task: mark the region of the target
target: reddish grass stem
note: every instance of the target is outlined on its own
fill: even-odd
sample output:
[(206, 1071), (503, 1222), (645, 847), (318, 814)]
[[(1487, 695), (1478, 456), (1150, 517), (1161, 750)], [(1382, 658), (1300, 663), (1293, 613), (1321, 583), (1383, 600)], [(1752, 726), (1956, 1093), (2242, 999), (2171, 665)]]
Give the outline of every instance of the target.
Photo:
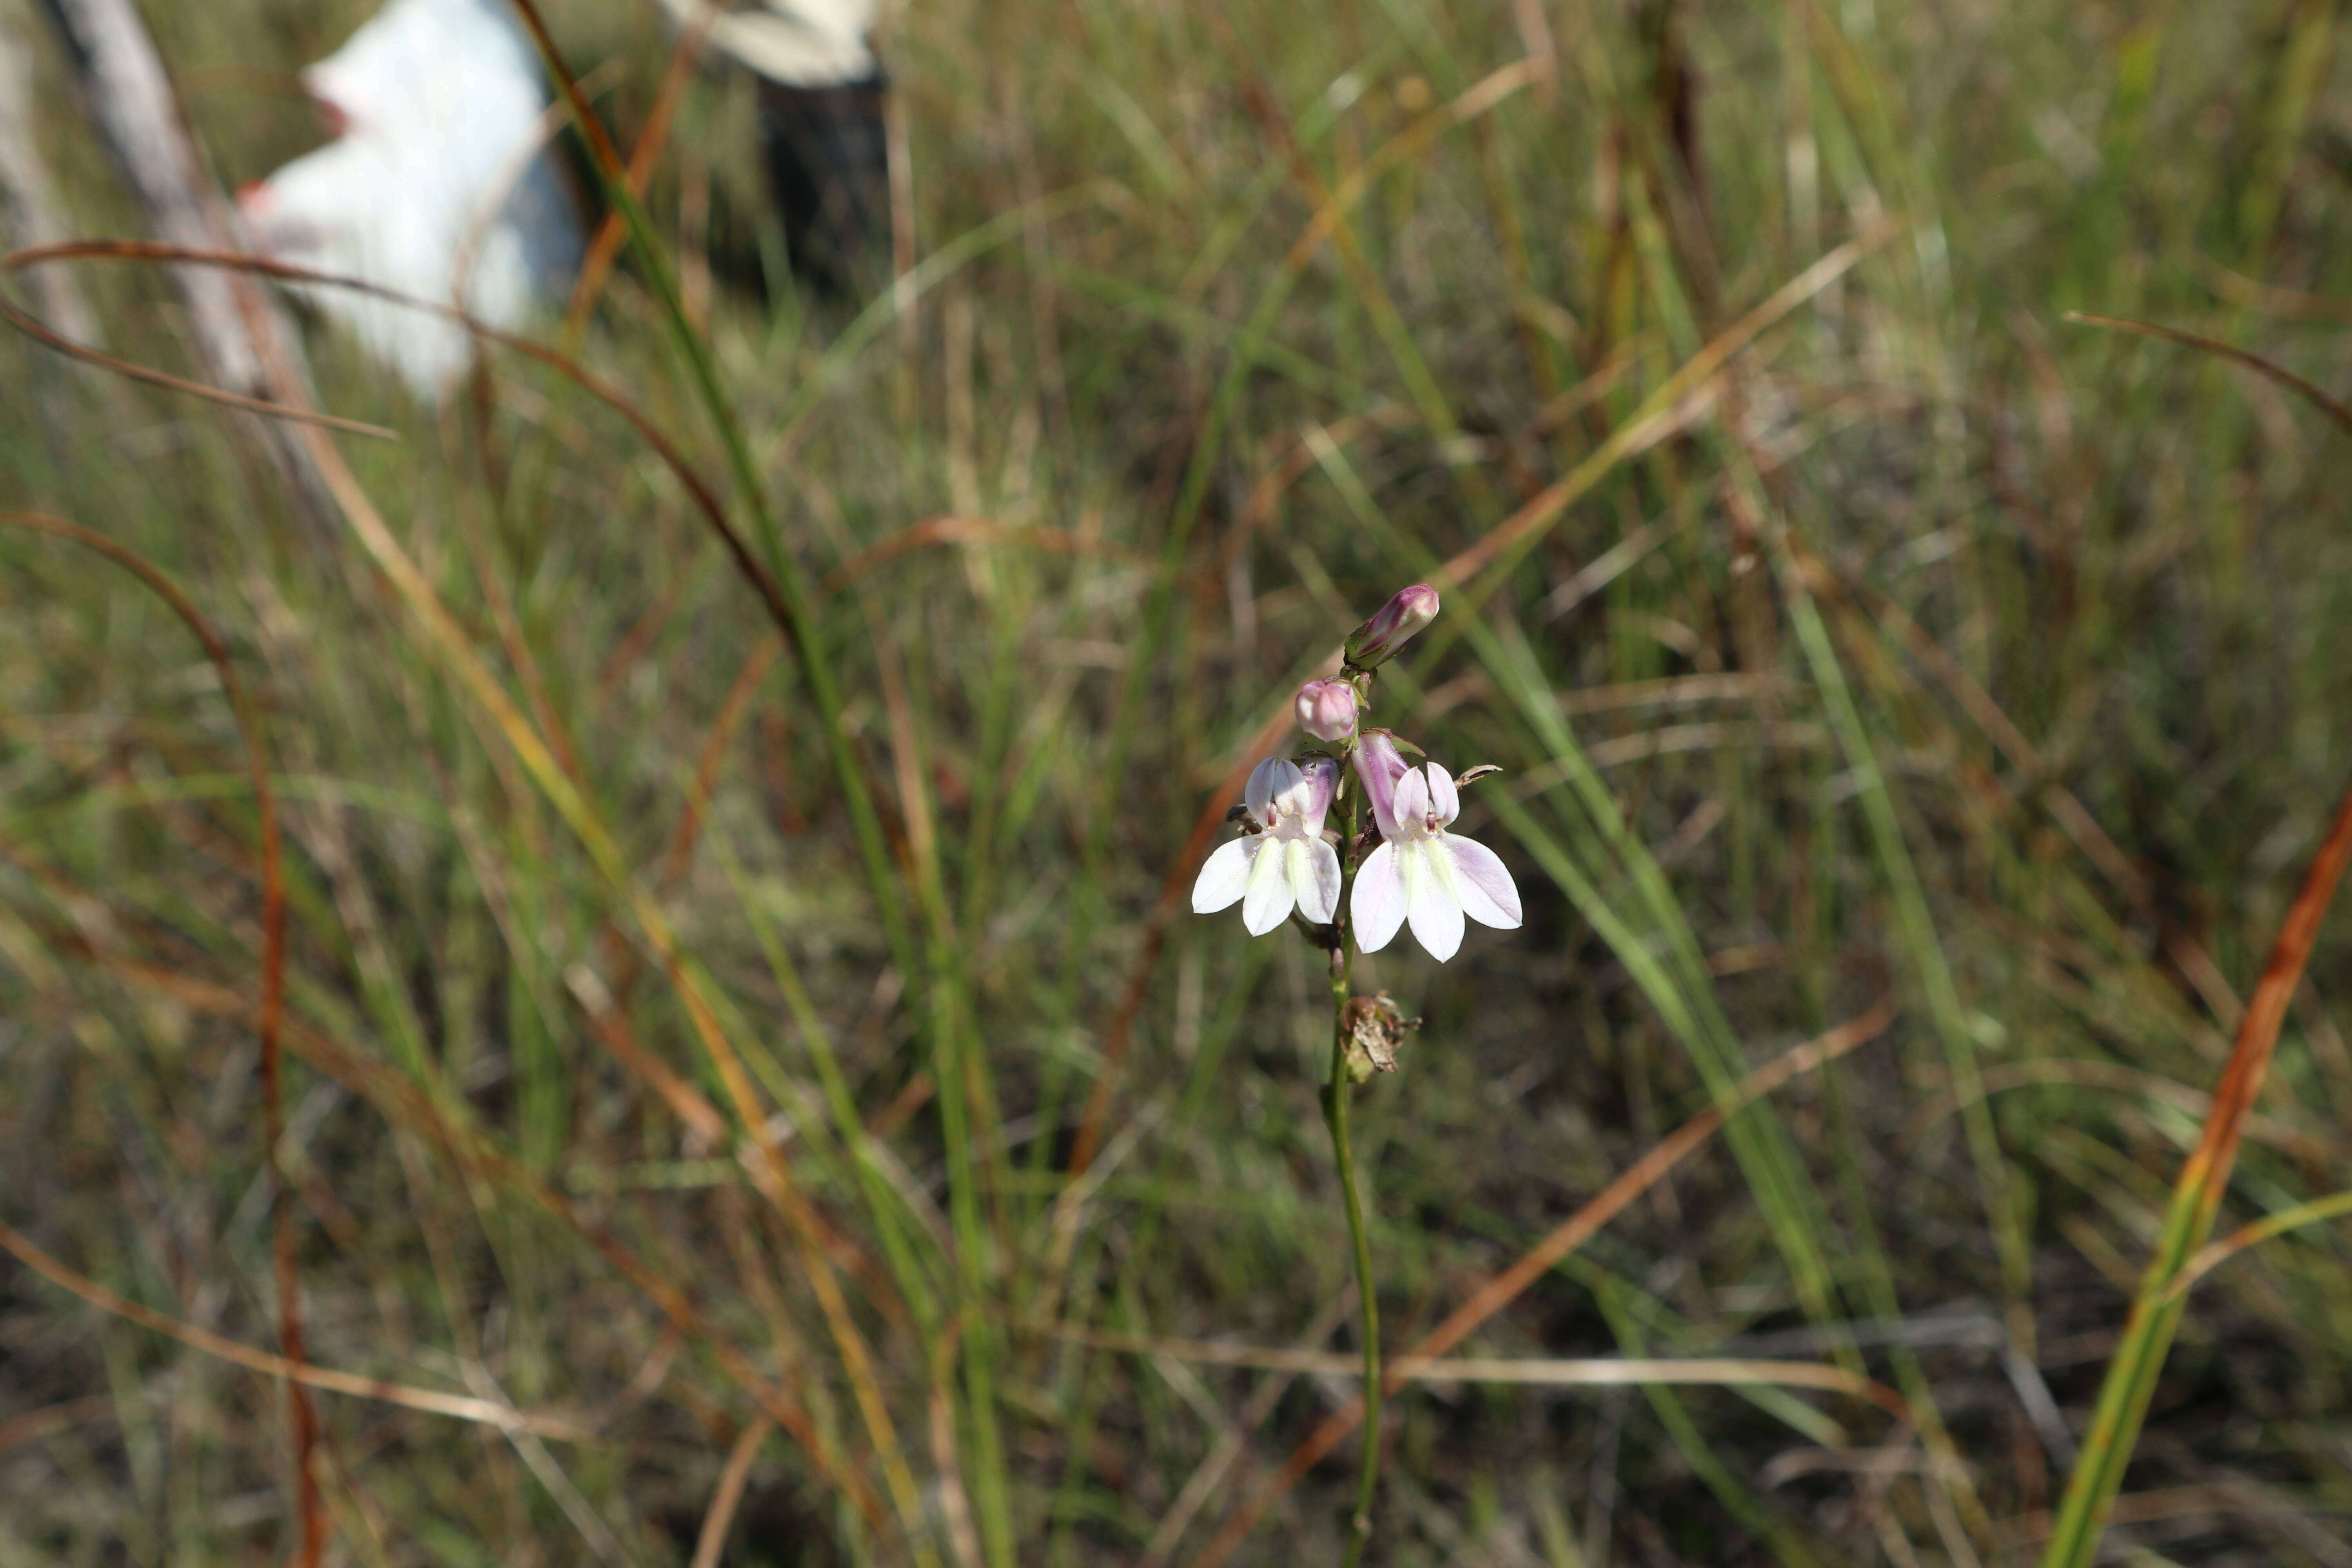
[[(279, 831), (262, 727), (239, 682), (226, 642), (171, 578), (128, 547), (91, 529), (45, 514), (0, 511), (0, 523), (64, 538), (93, 551), (131, 573), (163, 601), (194, 635), (215, 669), (233, 711), (246, 754), (259, 822), (262, 944), (258, 999), (255, 1013), (264, 1115), (265, 1160), (270, 1185), (273, 1270), (284, 1359), (297, 1369), (308, 1363), (289, 1191), (278, 1153), (283, 1127), (281, 1029), (286, 952), (286, 903)], [(320, 1432), (315, 1409), (301, 1382), (289, 1379), (288, 1391), (294, 1450), (301, 1568), (318, 1568), (326, 1542), (325, 1513), (314, 1464)]]

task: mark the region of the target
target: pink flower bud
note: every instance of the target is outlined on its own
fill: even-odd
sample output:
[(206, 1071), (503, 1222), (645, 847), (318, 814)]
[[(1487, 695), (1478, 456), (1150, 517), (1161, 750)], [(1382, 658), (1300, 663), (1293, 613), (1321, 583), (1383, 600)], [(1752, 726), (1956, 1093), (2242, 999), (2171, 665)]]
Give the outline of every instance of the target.
[(1398, 780), (1409, 770), (1387, 731), (1373, 731), (1363, 733), (1352, 755), (1355, 769), (1363, 785), (1383, 838), (1393, 838), (1399, 831), (1393, 811), (1393, 798)]
[(1433, 586), (1423, 584), (1402, 588), (1376, 614), (1357, 628), (1346, 641), (1347, 662), (1360, 668), (1371, 668), (1391, 657), (1407, 640), (1435, 619), (1440, 608), (1440, 595)]
[(1360, 705), (1353, 687), (1342, 681), (1318, 679), (1308, 681), (1300, 688), (1296, 700), (1296, 713), (1300, 727), (1316, 739), (1329, 742), (1344, 742), (1355, 734)]

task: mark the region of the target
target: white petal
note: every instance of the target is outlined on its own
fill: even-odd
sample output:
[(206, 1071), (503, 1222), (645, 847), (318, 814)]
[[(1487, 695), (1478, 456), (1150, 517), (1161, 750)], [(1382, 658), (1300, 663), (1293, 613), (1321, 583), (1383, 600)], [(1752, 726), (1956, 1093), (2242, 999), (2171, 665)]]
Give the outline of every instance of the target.
[(1266, 848), (1255, 858), (1243, 905), (1244, 923), (1252, 935), (1262, 935), (1285, 922), (1295, 902), (1285, 844), (1267, 838)]
[(1391, 805), (1399, 834), (1407, 837), (1424, 831), (1430, 805), (1430, 797), (1427, 781), (1421, 768), (1410, 768), (1397, 780)]
[(1336, 792), (1340, 774), (1339, 763), (1328, 757), (1309, 760), (1303, 770), (1303, 786), (1297, 795), (1298, 814), (1308, 835), (1319, 834)]
[(1252, 816), (1263, 826), (1271, 827), (1276, 820), (1275, 799), (1301, 781), (1302, 776), (1296, 764), (1283, 758), (1267, 758), (1254, 769), (1245, 789), (1245, 803)]
[(1242, 899), (1246, 889), (1252, 862), (1265, 840), (1255, 835), (1229, 841), (1213, 852), (1203, 865), (1192, 892), (1193, 912), (1206, 914), (1223, 910)]
[(1309, 841), (1302, 837), (1286, 836), (1276, 850), (1285, 857), (1284, 875), (1294, 903), (1302, 912), (1307, 912), (1310, 905), (1316, 902), (1313, 859), (1309, 852)]
[(1458, 950), (1465, 931), (1464, 911), (1454, 886), (1451, 858), (1446, 855), (1441, 839), (1431, 838), (1407, 843), (1402, 847), (1401, 868), (1409, 920), (1414, 937), (1439, 962), (1448, 961)]
[(1432, 761), (1425, 763), (1425, 771), (1430, 808), (1440, 826), (1449, 824), (1457, 816), (1459, 808), (1458, 794), (1452, 776), (1441, 764)]
[(1449, 854), (1454, 874), (1454, 889), (1465, 913), (1485, 925), (1502, 930), (1517, 929), (1522, 922), (1522, 909), (1515, 883), (1501, 859), (1493, 851), (1474, 841), (1448, 834), (1438, 841), (1442, 849)]
[(1394, 937), (1405, 919), (1406, 901), (1398, 869), (1396, 844), (1386, 841), (1375, 848), (1358, 869), (1350, 896), (1350, 910), (1356, 941), (1361, 952), (1373, 952), (1384, 948)]
[(1328, 924), (1335, 919), (1343, 874), (1334, 847), (1318, 838), (1295, 840), (1305, 863), (1295, 858), (1292, 871), (1294, 889), (1301, 912), (1312, 922)]

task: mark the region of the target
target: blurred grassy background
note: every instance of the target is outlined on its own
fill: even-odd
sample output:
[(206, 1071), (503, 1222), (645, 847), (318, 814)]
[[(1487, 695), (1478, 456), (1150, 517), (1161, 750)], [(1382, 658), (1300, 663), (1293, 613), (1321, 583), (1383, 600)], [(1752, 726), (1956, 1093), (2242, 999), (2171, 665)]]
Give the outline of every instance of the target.
[[(2069, 308), (2192, 326), (2343, 387), (2352, 285), (2352, 103), (2330, 0), (2222, 5), (1509, 0), (1351, 5), (941, 0), (900, 16), (887, 42), (915, 273), (869, 308), (797, 293), (756, 179), (748, 81), (700, 79), (650, 193), (812, 595), (898, 875), (869, 877), (809, 689), (676, 479), (612, 412), (520, 361), (438, 411), (411, 405), (325, 333), (311, 338), (327, 404), (402, 433), (343, 448), (461, 635), (436, 638), (352, 540), (306, 538), (214, 410), (0, 342), (0, 503), (75, 518), (170, 571), (224, 631), (265, 716), (289, 857), (288, 1170), (310, 1353), (320, 1365), (569, 1418), (581, 1442), (319, 1394), (333, 1563), (683, 1564), (737, 1455), (729, 1563), (1189, 1562), (1350, 1387), (1345, 1374), (1215, 1365), (1191, 1342), (1349, 1352), (1350, 1270), (1315, 1099), (1328, 1024), (1313, 951), (1181, 912), (1188, 831), (1298, 679), (1394, 587), (1529, 519), (1383, 689), (1381, 714), (1451, 764), (1503, 763), (1464, 817), (1517, 872), (1529, 919), (1440, 968), (1399, 945), (1360, 966), (1427, 1024), (1356, 1113), (1391, 1350), (1409, 1343), (1739, 1075), (1891, 996), (1891, 1028), (1759, 1105), (1469, 1340), (1487, 1358), (1757, 1354), (1867, 1371), (1908, 1409), (1774, 1388), (1435, 1385), (1394, 1399), (1373, 1562), (1506, 1565), (2027, 1562), (2250, 983), (2352, 758), (2352, 561), (2339, 440), (2269, 384), (2186, 352), (2063, 322)], [(218, 679), (170, 610), (94, 554), (0, 531), (0, 1219), (123, 1298), (248, 1345), (277, 1345), (255, 1045), (257, 814)], [(0, 1564), (249, 1563), (284, 1555), (295, 1509), (286, 1402), (274, 1384), (81, 1303), (14, 1263), (0, 1267)], [(2110, 1557), (2142, 1563), (2352, 1563), (2352, 1252), (2324, 1226), (2268, 1243), (2200, 1288), (2128, 1481)], [(364, 3), (146, 7), (225, 181), (251, 180), (318, 141), (289, 73), (340, 42)], [(2352, 1186), (2351, 954), (2336, 921), (2298, 999), (2224, 1225)], [(624, 267), (583, 350), (721, 486), (726, 467), (644, 279)], [(625, 144), (643, 122), (669, 44), (643, 5), (555, 0), (552, 25)], [(44, 142), (82, 234), (137, 228), (37, 17), (11, 8), (41, 47)], [(152, 269), (79, 268), (113, 351), (186, 370), (174, 296)], [(1353, 1477), (1342, 1452), (1276, 1504), (1234, 1562), (1332, 1558)], [(511, 695), (626, 869), (601, 862), (456, 671), (475, 659)], [(798, 1401), (803, 1440), (768, 1430), (750, 1384)], [(1728, 332), (1742, 345), (1719, 377), (1669, 379)]]

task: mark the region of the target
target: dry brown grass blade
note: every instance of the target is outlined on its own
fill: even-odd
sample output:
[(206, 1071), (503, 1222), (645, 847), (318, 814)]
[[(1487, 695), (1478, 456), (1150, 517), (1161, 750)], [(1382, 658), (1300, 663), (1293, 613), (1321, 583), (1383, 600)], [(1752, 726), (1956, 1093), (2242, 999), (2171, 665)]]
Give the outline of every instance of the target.
[[(1395, 1366), (1442, 1356), (1594, 1235), (1718, 1131), (1727, 1117), (1721, 1103), (1700, 1112), (1644, 1154), (1504, 1272), (1486, 1281), (1450, 1315), (1396, 1360), (1384, 1375), (1382, 1384), (1391, 1391), (1403, 1382)], [(1279, 1471), (1244, 1501), (1190, 1567), (1214, 1568), (1227, 1561), (1266, 1511), (1361, 1423), (1365, 1410), (1360, 1394), (1326, 1418), (1293, 1452)], [(1883, 1001), (1868, 1012), (1790, 1050), (1748, 1076), (1727, 1100), (1734, 1110), (1883, 1034), (1894, 1019), (1891, 1003)]]
[(1703, 414), (1706, 390), (1734, 357), (1767, 331), (1904, 230), (1905, 224), (1890, 219), (1830, 251), (1725, 330), (1678, 369), (1583, 462), (1438, 569), (1430, 581), (1442, 586), (1461, 585), (1543, 531), (1617, 466), (1680, 433)]
[(880, 564), (922, 547), (949, 543), (1011, 543), (1043, 552), (1100, 556), (1148, 570), (1157, 570), (1157, 559), (1112, 545), (1071, 531), (1006, 524), (987, 518), (945, 515), (924, 520), (889, 535), (843, 562), (822, 581), (823, 592), (836, 593)]
[(764, 1414), (742, 1429), (730, 1451), (712, 1501), (700, 1528), (690, 1568), (718, 1568), (731, 1525), (748, 1481), (751, 1467), (766, 1437), (775, 1429), (772, 1422)]
[[(782, 1210), (803, 1247), (811, 1281), (841, 1351), (861, 1413), (877, 1442), (898, 1510), (920, 1557), (929, 1555), (919, 1523), (919, 1501), (874, 1373), (873, 1357), (841, 1294), (825, 1243), (828, 1229), (796, 1185), (757, 1108), (756, 1096), (660, 909), (628, 878), (614, 847), (537, 735), (480, 663), (464, 636), (315, 421), (295, 423), (326, 488), (360, 541), (450, 660), (452, 672), (484, 709), (558, 809), (621, 886), (663, 962), (664, 968), (761, 1155), (751, 1170), (755, 1184)], [(686, 483), (790, 644), (792, 619), (779, 587), (730, 521), (715, 493), (693, 473), (667, 437), (635, 405), (551, 349), (484, 327), (460, 311), (431, 305), (362, 281), (228, 252), (150, 244), (48, 247), (0, 258), (0, 270), (53, 258), (171, 260), (249, 270), (290, 280), (314, 282), (387, 298), (462, 322), (475, 335), (549, 363), (624, 416)], [(876, 1500), (861, 1477), (827, 1464), (803, 1411), (768, 1406), (836, 1479), (846, 1476), (856, 1487), (860, 1509)], [(609, 141), (583, 104), (584, 125), (603, 153), (610, 153)], [(189, 385), (183, 389), (216, 401), (227, 400), (215, 389)], [(539, 20), (527, 4), (518, 6), (535, 26)], [(877, 1510), (868, 1516), (879, 1532), (883, 1523)], [(576, 98), (577, 86), (565, 77), (565, 90)]]
[[(427, 638), (440, 649), (457, 680), (478, 701), (544, 793), (625, 896), (654, 947), (699, 1040), (707, 1047), (761, 1157), (751, 1173), (764, 1195), (779, 1207), (805, 1249), (810, 1280), (842, 1351), (860, 1409), (882, 1453), (898, 1508), (913, 1533), (918, 1499), (873, 1373), (871, 1354), (843, 1299), (824, 1244), (824, 1225), (792, 1179), (746, 1075), (660, 908), (630, 877), (611, 837), (539, 736), (478, 658), (434, 588), (400, 544), (338, 450), (316, 426), (295, 426), (330, 495), (362, 544), (418, 618)], [(684, 479), (689, 473), (666, 438), (633, 406), (551, 350), (482, 327), (457, 310), (436, 312), (466, 323), (469, 330), (556, 366), (629, 419)], [(707, 487), (698, 488), (698, 499), (748, 578), (754, 582), (788, 641), (792, 619), (774, 581), (759, 564)], [(229, 253), (148, 246), (122, 247), (107, 255), (186, 259), (352, 287), (354, 282)], [(362, 291), (399, 300), (394, 292), (359, 283)], [(577, 86), (565, 78), (566, 90), (576, 97)]]
[[(1384, 1373), (1397, 1384), (1486, 1384), (1554, 1387), (1612, 1387), (1665, 1384), (1736, 1386), (1772, 1384), (1845, 1394), (1868, 1401), (1899, 1418), (1907, 1414), (1899, 1394), (1874, 1380), (1840, 1366), (1815, 1362), (1727, 1357), (1491, 1358), (1415, 1354), (1393, 1358)], [(1053, 1329), (1054, 1337), (1122, 1353), (1167, 1356), (1194, 1363), (1342, 1377), (1361, 1372), (1361, 1359), (1354, 1354), (1111, 1332), (1068, 1324)]]
[(168, 1336), (197, 1351), (291, 1384), (380, 1401), (415, 1410), (576, 1443), (596, 1442), (594, 1435), (575, 1422), (557, 1416), (528, 1414), (491, 1401), (436, 1392), (330, 1370), (263, 1352), (151, 1310), (119, 1296), (63, 1264), (5, 1223), (0, 1221), (0, 1247), (53, 1283), (104, 1311)]
[[(2019, 1087), (2058, 1084), (2108, 1089), (2139, 1096), (2174, 1109), (2202, 1123), (2215, 1105), (2212, 1094), (2158, 1074), (2105, 1060), (2054, 1058), (2012, 1063), (1987, 1070), (1980, 1078), (1977, 1092), (1988, 1096)], [(2273, 1119), (2256, 1115), (2248, 1117), (2245, 1131), (2253, 1139), (2303, 1161), (2352, 1160), (2352, 1144), (2326, 1139)], [(1961, 1103), (1959, 1096), (1948, 1089), (1931, 1096), (1904, 1125), (1903, 1146), (1914, 1145), (1935, 1122), (1958, 1111)]]
[(2157, 1249), (2136, 1294), (2055, 1521), (2045, 1563), (2053, 1568), (2073, 1568), (2091, 1561), (2143, 1423), (2186, 1300), (2174, 1287), (2210, 1232), (2269, 1068), (2284, 1016), (2352, 853), (2352, 788), (2348, 788), (2292, 903), (2247, 1007), (2199, 1142), (2180, 1171)]
[[(730, 685), (698, 753), (686, 795), (656, 871), (656, 890), (664, 899), (675, 894), (690, 870), (706, 809), (727, 751), (757, 689), (783, 651), (782, 637), (772, 629), (754, 646)], [(666, 1075), (667, 1068), (635, 1047), (619, 1014), (632, 993), (638, 972), (635, 954), (617, 921), (608, 921), (600, 942), (613, 981), (603, 1005), (590, 1010), (606, 1044), (626, 1053), (633, 1066), (643, 1063)], [(680, 1102), (673, 1087), (656, 1086), (675, 1107)]]
[(106, 1418), (116, 1411), (116, 1401), (110, 1394), (82, 1397), (27, 1412), (0, 1424), (0, 1454), (14, 1447), (86, 1423)]
[[(720, 11), (715, 3), (699, 6), (690, 25), (680, 32), (656, 91), (655, 98), (627, 164), (626, 176), (630, 189), (642, 199), (655, 165), (667, 142), (674, 117), (705, 37)], [(568, 351), (575, 353), (586, 328), (587, 319), (628, 236), (625, 216), (616, 210), (604, 216), (579, 272), (565, 314), (562, 340)]]
[(2199, 349), (2220, 355), (2296, 392), (2328, 416), (2341, 430), (2352, 435), (2352, 409), (2305, 379), (2263, 357), (2215, 338), (2158, 324), (2070, 310), (2063, 319), (2075, 323), (2114, 329)]
[(1444, 132), (1470, 122), (1488, 113), (1520, 90), (1550, 79), (1546, 63), (1525, 57), (1496, 68), (1451, 101), (1429, 110), (1387, 141), (1317, 205), (1309, 225), (1294, 243), (1283, 265), (1286, 270), (1302, 267), (1322, 245), (1334, 237), (1348, 214), (1387, 172), (1425, 149)]
[(2179, 1188), (2198, 1190), (2200, 1229), (2209, 1229), (2225, 1192), (2233, 1163), (2267, 1073), (2285, 1016), (2336, 889), (2352, 857), (2352, 789), (2347, 789), (2326, 838), (2312, 860), (2251, 998), (2230, 1061), (2214, 1092), (2214, 1107), (2199, 1144), (2182, 1171)]
[[(0, 523), (66, 539), (102, 555), (133, 574), (167, 604), (203, 646), (231, 707), (247, 763), (259, 825), (262, 947), (258, 1002), (255, 1014), (264, 1112), (265, 1164), (270, 1182), (273, 1269), (281, 1346), (289, 1363), (299, 1365), (307, 1360), (291, 1215), (279, 1147), (284, 1129), (280, 1029), (283, 1013), (287, 942), (286, 902), (280, 833), (262, 726), (244, 690), (226, 640), (169, 576), (127, 547), (101, 533), (62, 519), (29, 512), (0, 512)], [(303, 1563), (316, 1563), (325, 1542), (325, 1513), (316, 1475), (316, 1449), (320, 1433), (315, 1411), (297, 1379), (289, 1389)]]
[[(264, 416), (386, 439), (398, 439), (396, 430), (236, 393), (189, 380), (75, 342), (57, 331), (0, 294), (0, 317), (28, 337), (62, 354), (134, 380)], [(0, 276), (41, 263), (75, 258), (131, 258), (147, 250), (178, 251), (184, 247), (152, 245), (147, 242), (100, 241), (28, 247), (0, 256)]]
[[(2352, 853), (2352, 787), (2347, 788), (2322, 844), (2313, 857), (2243, 1014), (2200, 1138), (2178, 1177), (2151, 1259), (2140, 1279), (2052, 1527), (2044, 1568), (2084, 1568), (2097, 1557), (2104, 1530), (2136, 1447), (2187, 1300), (2175, 1287), (2210, 1233), (2296, 988)], [(2151, 323), (2073, 312), (2067, 319), (2200, 349), (2228, 359), (2303, 395), (2345, 432), (2352, 435), (2352, 411), (2307, 381), (2261, 356), (2207, 336)]]
[(727, 744), (737, 731), (755, 693), (783, 651), (781, 636), (771, 630), (751, 651), (726, 692), (699, 752), (687, 798), (662, 858), (657, 883), (667, 894), (679, 887), (691, 866), (705, 811), (725, 756)]
[[(620, 416), (670, 468), (723, 544), (738, 570), (753, 587), (781, 635), (792, 640), (790, 618), (780, 588), (730, 519), (720, 496), (664, 431), (625, 395), (555, 348), (490, 327), (460, 310), (362, 279), (240, 253), (142, 241), (74, 242), (25, 248), (0, 256), (0, 276), (33, 264), (68, 259), (168, 262), (247, 271), (280, 280), (341, 289), (402, 305), (458, 324), (476, 339), (547, 365)], [(277, 417), (394, 438), (398, 432), (356, 422), (336, 420), (275, 403), (259, 402), (86, 350), (60, 339), (0, 297), (0, 317), (59, 352), (136, 379), (210, 401)]]
[[(453, 1125), (424, 1092), (400, 1074), (289, 1013), (285, 1043), (310, 1064), (373, 1107), (390, 1121), (416, 1133), (466, 1175), (498, 1183), (521, 1194), (589, 1245), (659, 1310), (678, 1334), (705, 1345), (728, 1376), (803, 1447), (822, 1479), (846, 1493), (877, 1534), (887, 1532), (887, 1508), (864, 1477), (829, 1451), (803, 1406), (784, 1388), (767, 1380), (667, 1276), (572, 1202), (474, 1131)], [(58, 931), (48, 937), (55, 950), (205, 1014), (229, 1017), (250, 1017), (254, 1005), (233, 990), (158, 965), (96, 950), (74, 931)]]
[(934, 1462), (940, 1479), (939, 1505), (945, 1522), (945, 1533), (959, 1568), (985, 1568), (985, 1559), (972, 1514), (957, 1442), (955, 1415), (949, 1391), (953, 1387), (953, 1369), (963, 1322), (960, 1314), (948, 1319), (930, 1345), (931, 1387), (928, 1404)]

